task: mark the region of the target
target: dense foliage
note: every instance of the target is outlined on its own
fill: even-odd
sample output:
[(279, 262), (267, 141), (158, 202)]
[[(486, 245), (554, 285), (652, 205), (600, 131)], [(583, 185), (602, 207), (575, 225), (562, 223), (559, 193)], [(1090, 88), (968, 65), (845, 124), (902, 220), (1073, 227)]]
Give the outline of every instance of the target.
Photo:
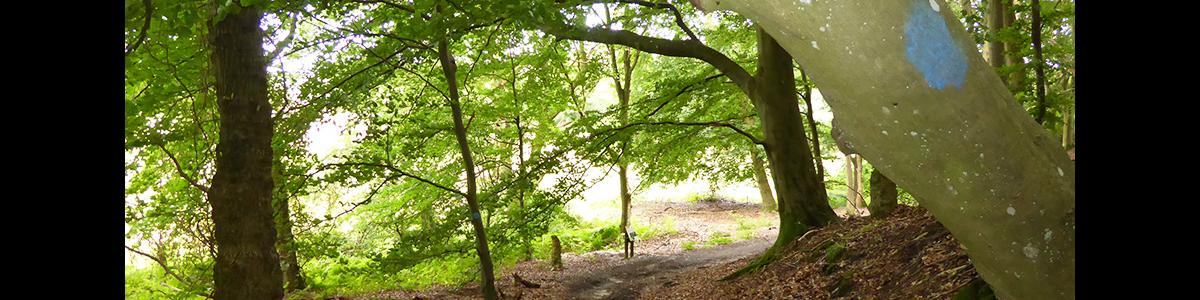
[[(548, 1), (518, 5), (503, 1), (287, 1), (267, 3), (264, 21), (274, 132), (275, 178), (278, 224), (286, 223), (294, 241), (279, 250), (292, 251), (312, 291), (320, 293), (368, 291), (394, 287), (414, 288), (474, 280), (479, 276), (467, 206), (461, 196), (465, 183), (446, 94), (447, 82), (440, 68), (435, 45), (445, 32), (459, 69), (457, 78), (479, 181), (481, 212), (498, 266), (549, 255), (549, 235), (558, 235), (569, 251), (584, 252), (617, 246), (617, 223), (580, 221), (564, 209), (620, 160), (639, 174), (638, 188), (689, 181), (742, 182), (753, 180), (749, 155), (763, 150), (733, 127), (755, 135), (762, 132), (750, 100), (714, 67), (696, 60), (650, 54), (619, 46), (559, 39), (538, 30), (544, 23), (621, 28), (668, 40), (690, 34), (677, 25), (671, 10), (623, 1)], [(201, 298), (211, 295), (215, 251), (207, 192), (213, 173), (219, 123), (207, 42), (209, 21), (236, 4), (183, 0), (125, 1), (125, 213), (127, 254), (150, 264), (126, 267), (126, 299)], [(1074, 1), (1041, 1), (1043, 51), (1049, 114), (1043, 126), (1055, 133), (1063, 133), (1064, 115), (1074, 113)], [(1015, 26), (995, 33), (982, 25), (984, 6), (979, 0), (950, 3), (979, 42), (998, 40), (1017, 44), (1026, 63), (997, 69), (1000, 75), (1021, 74), (1026, 78), (1011, 88), (1032, 114), (1036, 105), (1033, 52), (1030, 40), (1029, 2), (1017, 1)], [(701, 41), (751, 70), (756, 55), (754, 26), (734, 13), (701, 14), (683, 1), (671, 1)], [(628, 125), (620, 125), (613, 87), (619, 56), (628, 50), (635, 59)], [(844, 175), (832, 168), (842, 158), (829, 135), (829, 124), (816, 124), (830, 194), (843, 194)], [(342, 130), (332, 149), (319, 148), (313, 141), (317, 130)], [(670, 230), (641, 223), (634, 228), (645, 235)], [(630, 148), (620, 152), (617, 142), (628, 137)], [(813, 86), (797, 72), (796, 84)], [(834, 197), (835, 207), (844, 205), (844, 197)]]

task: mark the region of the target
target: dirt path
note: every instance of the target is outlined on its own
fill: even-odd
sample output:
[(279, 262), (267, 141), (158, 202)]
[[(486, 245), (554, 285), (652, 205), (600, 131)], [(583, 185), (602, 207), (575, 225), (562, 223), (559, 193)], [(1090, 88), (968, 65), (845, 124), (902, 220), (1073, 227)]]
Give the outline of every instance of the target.
[(673, 255), (649, 255), (636, 257), (624, 263), (612, 267), (576, 275), (566, 283), (567, 291), (565, 298), (572, 299), (635, 299), (639, 291), (644, 287), (654, 285), (670, 286), (675, 284), (674, 279), (680, 273), (697, 268), (704, 268), (759, 254), (772, 244), (774, 237), (763, 237), (725, 245), (689, 251)]

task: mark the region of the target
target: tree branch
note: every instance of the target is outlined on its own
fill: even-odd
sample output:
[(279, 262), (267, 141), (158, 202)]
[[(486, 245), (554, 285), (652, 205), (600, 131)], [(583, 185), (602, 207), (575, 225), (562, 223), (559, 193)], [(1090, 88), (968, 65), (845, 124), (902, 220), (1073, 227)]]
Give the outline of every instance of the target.
[(562, 24), (544, 24), (539, 26), (539, 29), (558, 38), (609, 44), (620, 44), (643, 51), (667, 56), (696, 58), (711, 64), (733, 81), (740, 88), (749, 94), (753, 78), (745, 69), (725, 55), (701, 43), (697, 40), (670, 40), (639, 35), (625, 30), (618, 30), (614, 31), (601, 28), (580, 28)]
[(616, 0), (616, 2), (640, 5), (653, 8), (666, 9), (670, 10), (674, 16), (676, 25), (689, 36), (690, 40), (699, 40), (693, 32), (692, 32), (684, 21), (682, 16), (677, 7), (669, 3), (655, 3), (646, 1), (634, 0)]
[(266, 56), (268, 64), (276, 58), (282, 51), (285, 48), (293, 41), (294, 35), (297, 29), (298, 16), (293, 17), (291, 24), (291, 28), (288, 33), (283, 40), (279, 43), (275, 45), (275, 49), (270, 53)]
[(443, 190), (466, 197), (465, 193), (455, 189), (442, 185), (421, 177), (412, 174), (390, 165), (376, 163), (355, 162), (351, 163), (341, 163), (327, 164), (331, 166), (345, 167), (350, 166), (359, 167), (363, 166), (384, 168), (410, 178), (426, 183)]
[(210, 193), (209, 192), (209, 188), (206, 186), (200, 184), (185, 173), (180, 164), (172, 153), (168, 150), (165, 147), (162, 143), (156, 143), (155, 145), (159, 147), (170, 159), (173, 162), (176, 169), (180, 176), (193, 186), (197, 188), (206, 194)]
[[(148, 258), (160, 265), (166, 274), (174, 278), (179, 281), (179, 282), (189, 286), (189, 288), (194, 288), (196, 285), (190, 281), (185, 279), (176, 273), (172, 271), (163, 259), (159, 257), (138, 250), (127, 245), (124, 245), (125, 249)], [(199, 293), (195, 294), (201, 296), (208, 298), (212, 296)]]
[(665, 101), (655, 108), (652, 112), (648, 114), (642, 118), (647, 118), (653, 116), (663, 108), (673, 99), (683, 94), (691, 91), (694, 87), (712, 80), (723, 76), (723, 74), (715, 74), (705, 78), (701, 81), (694, 83), (690, 84), (679, 91), (666, 101)]
[(124, 55), (126, 58), (143, 43), (148, 34), (153, 16), (153, 5), (152, 0), (142, 0), (145, 7), (145, 19), (144, 24), (138, 37), (134, 43), (130, 48), (126, 49)]
[(745, 137), (755, 144), (765, 145), (765, 142), (755, 137), (751, 134), (731, 124), (717, 121), (705, 122), (686, 122), (664, 121), (658, 121), (656, 122), (638, 122), (632, 123), (619, 127), (603, 131), (597, 134), (598, 135), (605, 134), (609, 132), (625, 130), (634, 126), (657, 125), (693, 126), (722, 127), (730, 128), (732, 130)]

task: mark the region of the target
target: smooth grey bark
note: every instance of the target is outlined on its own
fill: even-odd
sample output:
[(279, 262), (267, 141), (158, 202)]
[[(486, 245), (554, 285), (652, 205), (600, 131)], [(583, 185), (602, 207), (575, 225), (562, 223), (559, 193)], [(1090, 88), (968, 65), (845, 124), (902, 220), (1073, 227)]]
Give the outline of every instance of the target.
[[(947, 228), (966, 249), (979, 273), (1005, 299), (1073, 299), (1075, 295), (1075, 170), (1064, 149), (1020, 107), (995, 71), (983, 60), (967, 32), (942, 1), (910, 0), (796, 2), (789, 0), (701, 0), (698, 6), (704, 10), (732, 10), (754, 21), (778, 40), (821, 88), (857, 151), (917, 198)], [(935, 60), (928, 59), (930, 53), (944, 53)]]
[(845, 158), (846, 160), (845, 169), (847, 192), (847, 212), (849, 215), (858, 216), (862, 214), (862, 210), (867, 208), (863, 196), (861, 172), (862, 174), (861, 157), (856, 154), (846, 154)]
[(984, 56), (993, 68), (998, 68), (1003, 67), (1008, 59), (1005, 52), (1005, 43), (999, 40), (998, 36), (1000, 31), (1007, 27), (1008, 23), (1005, 17), (1007, 13), (1008, 9), (1004, 2), (1010, 0), (982, 0), (987, 3), (986, 16), (986, 23), (990, 38), (985, 43), (985, 49)]
[(752, 170), (760, 195), (762, 209), (768, 211), (774, 211), (777, 209), (773, 191), (768, 180), (763, 160), (758, 156), (757, 149), (753, 149), (754, 152), (751, 153), (752, 165)]

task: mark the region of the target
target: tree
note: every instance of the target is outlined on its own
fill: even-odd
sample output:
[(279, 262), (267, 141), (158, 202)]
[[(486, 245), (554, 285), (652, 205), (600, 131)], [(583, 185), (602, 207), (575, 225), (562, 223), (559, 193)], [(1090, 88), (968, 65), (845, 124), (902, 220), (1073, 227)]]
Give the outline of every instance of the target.
[(484, 298), (490, 300), (499, 299), (495, 284), (493, 266), (488, 246), (487, 236), (482, 222), (477, 194), (475, 165), (467, 138), (467, 129), (464, 124), (462, 110), (459, 98), (457, 82), (457, 68), (454, 58), (448, 51), (448, 39), (444, 38), (438, 42), (438, 50), (439, 58), (447, 84), (447, 90), (449, 95), (447, 99), (451, 107), (454, 123), (454, 131), (460, 148), (466, 181), (467, 189), (465, 197), (469, 207), (470, 221), (475, 234), (476, 246), (476, 252), (480, 259), (482, 276), (481, 282)]
[(773, 191), (767, 178), (768, 178), (765, 169), (765, 164), (757, 152), (752, 152), (751, 155), (754, 178), (760, 194), (762, 209), (768, 211), (774, 211), (777, 209)]
[(271, 141), (273, 130), (266, 72), (266, 65), (262, 47), (263, 38), (259, 23), (262, 13), (259, 7), (234, 4), (222, 8), (228, 12), (213, 19), (211, 63), (215, 71), (216, 96), (221, 117), (220, 137), (217, 147), (216, 169), (209, 194), (217, 249), (216, 264), (214, 270), (214, 299), (283, 299), (283, 277), (275, 244), (276, 235), (272, 214), (272, 154)]
[[(579, 28), (547, 21), (537, 25), (540, 30), (560, 38), (628, 46), (643, 51), (668, 56), (696, 58), (710, 64), (721, 72), (750, 98), (762, 123), (764, 138), (760, 139), (733, 127), (746, 137), (766, 150), (776, 188), (781, 226), (775, 244), (759, 259), (737, 274), (743, 274), (747, 271), (770, 261), (778, 251), (812, 227), (821, 226), (836, 220), (837, 216), (829, 206), (823, 183), (815, 174), (814, 160), (801, 121), (791, 60), (785, 51), (769, 36), (759, 32), (758, 67), (754, 76), (724, 54), (702, 44), (685, 25), (679, 27), (692, 38), (685, 40), (671, 40), (644, 36), (625, 30), (610, 30), (599, 28)], [(655, 6), (677, 11), (673, 5), (661, 4)], [(676, 13), (676, 24), (684, 24)]]
[(697, 4), (703, 10), (732, 10), (756, 22), (779, 41), (802, 66), (826, 95), (847, 136), (859, 153), (911, 193), (951, 231), (967, 250), (978, 271), (1004, 299), (1051, 299), (1074, 298), (1074, 167), (1063, 150), (1014, 100), (999, 77), (976, 51), (967, 34), (939, 1), (896, 0), (873, 3), (766, 1), (702, 1)]
[(877, 169), (872, 171), (870, 179), (870, 194), (871, 200), (868, 206), (871, 217), (881, 218), (887, 215), (897, 207), (898, 203), (898, 192), (896, 184), (888, 178)]

